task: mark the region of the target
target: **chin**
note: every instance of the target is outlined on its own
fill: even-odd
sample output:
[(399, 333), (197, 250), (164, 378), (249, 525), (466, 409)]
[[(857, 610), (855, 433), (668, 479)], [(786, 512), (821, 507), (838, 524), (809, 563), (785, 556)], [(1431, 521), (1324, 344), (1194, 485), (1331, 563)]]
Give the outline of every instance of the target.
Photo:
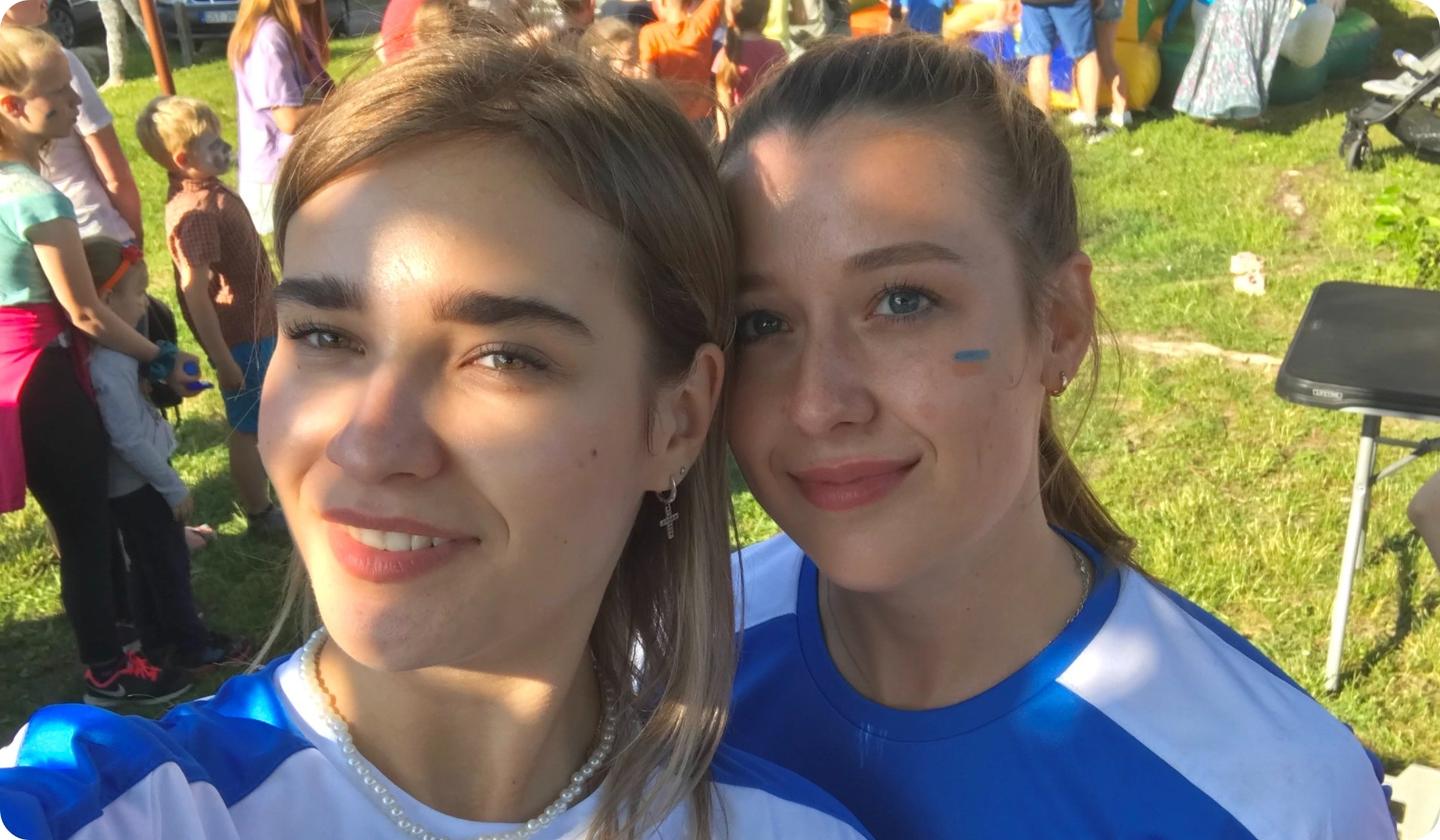
[(327, 612), (322, 604), (321, 612), (331, 639), (347, 656), (368, 669), (384, 672), (399, 672), (410, 671), (436, 664), (444, 658), (433, 642), (427, 627), (418, 626), (414, 618), (387, 613), (369, 614), (358, 611), (348, 611), (332, 620), (333, 610)]
[(902, 588), (922, 571), (915, 558), (933, 557), (936, 553), (907, 545), (907, 540), (890, 538), (882, 531), (871, 528), (844, 529), (830, 528), (822, 535), (810, 538), (803, 528), (789, 533), (817, 566), (823, 576), (836, 586), (851, 592), (877, 594)]

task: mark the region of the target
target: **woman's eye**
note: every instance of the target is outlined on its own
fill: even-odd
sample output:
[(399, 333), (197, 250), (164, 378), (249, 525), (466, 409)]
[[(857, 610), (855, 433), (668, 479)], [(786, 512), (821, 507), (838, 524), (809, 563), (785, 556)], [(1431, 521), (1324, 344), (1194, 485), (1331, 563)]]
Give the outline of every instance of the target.
[(872, 314), (880, 316), (891, 317), (916, 315), (930, 308), (933, 304), (933, 300), (925, 293), (914, 289), (899, 288), (886, 291), (879, 299)]
[(743, 344), (785, 331), (785, 323), (781, 317), (773, 313), (761, 310), (743, 314), (737, 321), (737, 340)]
[(526, 369), (530, 366), (527, 360), (515, 354), (503, 352), (491, 352), (478, 357), (477, 362), (480, 366), (502, 371)]
[(550, 367), (541, 357), (515, 349), (502, 349), (486, 350), (474, 357), (474, 363), (481, 367), (495, 371), (502, 372), (543, 371)]
[(341, 333), (318, 326), (302, 324), (284, 330), (288, 339), (298, 341), (310, 348), (321, 350), (351, 350), (358, 349), (358, 344), (348, 337)]

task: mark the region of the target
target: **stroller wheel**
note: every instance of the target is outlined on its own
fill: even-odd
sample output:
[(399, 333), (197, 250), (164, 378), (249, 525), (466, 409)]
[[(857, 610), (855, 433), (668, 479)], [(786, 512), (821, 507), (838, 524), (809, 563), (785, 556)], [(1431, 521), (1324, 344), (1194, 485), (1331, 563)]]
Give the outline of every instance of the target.
[(1369, 161), (1372, 151), (1372, 145), (1367, 133), (1362, 130), (1347, 130), (1342, 138), (1340, 149), (1340, 154), (1348, 170), (1353, 171), (1361, 169)]

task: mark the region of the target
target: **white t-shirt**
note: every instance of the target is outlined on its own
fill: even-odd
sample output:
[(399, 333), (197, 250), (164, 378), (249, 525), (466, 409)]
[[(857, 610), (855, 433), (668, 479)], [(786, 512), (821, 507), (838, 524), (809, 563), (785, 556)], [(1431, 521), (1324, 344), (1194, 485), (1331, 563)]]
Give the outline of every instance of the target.
[[(0, 750), (0, 836), (68, 840), (275, 840), (286, 838), (345, 838), (349, 840), (390, 840), (400, 832), (356, 778), (303, 682), (297, 654), (250, 675), (230, 678), (214, 697), (177, 706), (158, 722), (78, 705), (49, 706), (36, 713), (10, 746)], [(868, 840), (869, 835), (830, 797), (792, 773), (726, 746), (711, 765), (716, 840)], [(466, 821), (432, 809), (381, 777), (409, 819), (444, 837), (475, 837), (512, 831), (519, 826)], [(592, 793), (535, 835), (533, 840), (583, 840), (598, 802)], [(682, 805), (645, 840), (683, 840), (688, 820)]]
[(72, 73), (72, 87), (81, 99), (75, 130), (68, 135), (53, 141), (42, 156), (41, 174), (69, 198), (74, 207), (81, 237), (101, 235), (123, 242), (135, 239), (135, 233), (114, 206), (84, 143), (84, 138), (112, 125), (113, 119), (83, 64), (73, 52), (68, 49), (64, 52)]

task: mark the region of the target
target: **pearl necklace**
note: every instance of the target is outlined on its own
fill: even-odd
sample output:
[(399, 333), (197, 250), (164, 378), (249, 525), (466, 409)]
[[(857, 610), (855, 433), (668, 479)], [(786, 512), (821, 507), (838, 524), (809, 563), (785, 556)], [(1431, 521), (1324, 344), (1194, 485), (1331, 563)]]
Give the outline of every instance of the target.
[[(430, 831), (407, 817), (396, 798), (384, 785), (377, 769), (356, 749), (347, 724), (339, 714), (332, 697), (321, 686), (318, 669), (318, 654), (329, 635), (322, 626), (313, 633), (302, 648), (299, 665), (312, 701), (318, 708), (325, 723), (332, 731), (348, 766), (355, 772), (365, 792), (403, 835), (421, 840), (449, 840), (445, 836)], [(579, 799), (587, 784), (603, 764), (615, 743), (618, 715), (615, 692), (606, 685), (604, 689), (604, 714), (598, 743), (589, 757), (570, 778), (570, 782), (555, 800), (538, 815), (512, 831), (489, 835), (481, 835), (474, 840), (525, 840), (548, 826)]]

